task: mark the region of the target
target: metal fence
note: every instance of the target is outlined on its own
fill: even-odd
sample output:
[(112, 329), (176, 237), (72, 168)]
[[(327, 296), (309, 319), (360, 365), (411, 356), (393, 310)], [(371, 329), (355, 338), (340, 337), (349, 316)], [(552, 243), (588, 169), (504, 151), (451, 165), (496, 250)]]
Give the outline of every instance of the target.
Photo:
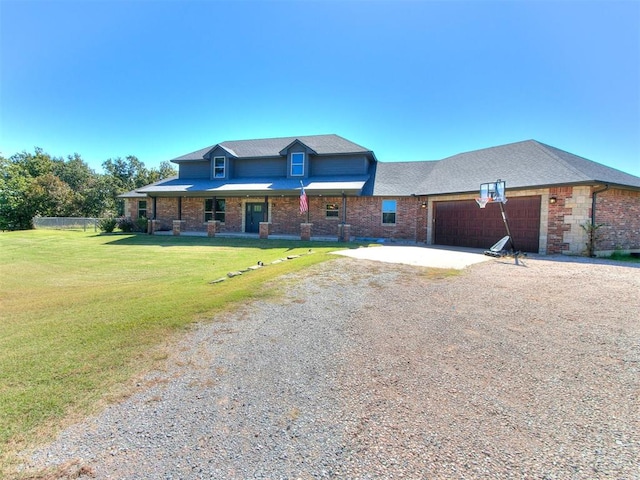
[(85, 231), (88, 229), (93, 229), (93, 231), (98, 231), (98, 226), (99, 218), (69, 217), (34, 217), (33, 222), (34, 228), (39, 229), (81, 229)]

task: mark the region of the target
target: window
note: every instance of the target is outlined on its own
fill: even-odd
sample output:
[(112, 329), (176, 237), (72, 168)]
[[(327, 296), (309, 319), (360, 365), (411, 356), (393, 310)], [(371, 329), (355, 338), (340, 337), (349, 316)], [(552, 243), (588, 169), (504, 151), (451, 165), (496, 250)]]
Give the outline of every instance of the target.
[(138, 218), (147, 217), (147, 201), (145, 200), (142, 200), (138, 201)]
[[(205, 221), (215, 220), (219, 221), (224, 224), (225, 220), (225, 199), (205, 199)], [(214, 208), (214, 203), (215, 205), (215, 211)]]
[(396, 200), (382, 200), (382, 224), (396, 224)]
[(225, 178), (225, 157), (214, 157), (214, 178)]
[(326, 218), (339, 218), (339, 208), (337, 204), (326, 204)]
[(305, 154), (301, 152), (291, 153), (291, 176), (304, 176), (304, 166)]

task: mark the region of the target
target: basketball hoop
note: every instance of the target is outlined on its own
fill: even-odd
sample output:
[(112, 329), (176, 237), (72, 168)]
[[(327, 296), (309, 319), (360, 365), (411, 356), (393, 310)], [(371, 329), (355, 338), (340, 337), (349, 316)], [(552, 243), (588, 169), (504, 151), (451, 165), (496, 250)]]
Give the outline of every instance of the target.
[(492, 201), (492, 198), (490, 197), (479, 197), (475, 199), (475, 200), (479, 206), (479, 207), (484, 209), (486, 206), (486, 204)]

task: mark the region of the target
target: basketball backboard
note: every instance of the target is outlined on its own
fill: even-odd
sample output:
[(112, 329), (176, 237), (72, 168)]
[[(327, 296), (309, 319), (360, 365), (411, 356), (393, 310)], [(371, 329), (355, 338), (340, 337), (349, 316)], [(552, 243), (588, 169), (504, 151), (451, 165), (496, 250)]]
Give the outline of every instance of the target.
[(487, 203), (496, 202), (506, 203), (505, 189), (506, 189), (505, 181), (498, 180), (495, 182), (483, 183), (480, 187), (480, 196), (476, 200), (480, 207), (484, 208)]

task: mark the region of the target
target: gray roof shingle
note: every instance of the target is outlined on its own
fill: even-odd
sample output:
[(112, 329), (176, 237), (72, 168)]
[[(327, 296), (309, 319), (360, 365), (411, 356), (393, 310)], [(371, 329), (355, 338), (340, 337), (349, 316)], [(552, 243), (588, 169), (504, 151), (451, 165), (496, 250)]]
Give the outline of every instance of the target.
[[(301, 142), (319, 154), (364, 153), (372, 158), (370, 176), (362, 188), (360, 195), (392, 196), (431, 195), (478, 192), (481, 183), (503, 179), (508, 189), (546, 187), (555, 185), (606, 184), (640, 188), (640, 178), (536, 141), (530, 140), (458, 154), (438, 161), (396, 162), (377, 162), (372, 151), (336, 135), (307, 136), (223, 142), (174, 159), (174, 161), (202, 160), (204, 155), (218, 145), (237, 157), (261, 158), (279, 156), (281, 151), (297, 140)], [(234, 180), (226, 182), (226, 186), (203, 182), (189, 186), (180, 180), (158, 182), (137, 191), (157, 192), (168, 191), (173, 187), (178, 191), (193, 192), (201, 188), (205, 191), (218, 188), (233, 189)], [(283, 184), (281, 179), (271, 179), (272, 185), (263, 191), (285, 190), (292, 192), (297, 187)], [(336, 178), (317, 179), (319, 187), (323, 182), (350, 182), (352, 178)], [(244, 179), (236, 182), (243, 184), (242, 189), (251, 190), (246, 185), (248, 180)], [(360, 188), (346, 188), (353, 193)], [(255, 183), (265, 183), (267, 179), (261, 179)], [(367, 176), (357, 180), (363, 183)], [(327, 188), (329, 184), (324, 184), (320, 189)]]
[(319, 135), (262, 139), (230, 141), (225, 141), (173, 159), (174, 162), (197, 160), (202, 160), (204, 155), (219, 145), (236, 158), (247, 158), (274, 157), (279, 156), (281, 151), (297, 140), (307, 146), (320, 155), (327, 154), (341, 154), (360, 153), (369, 154), (375, 159), (372, 151), (335, 134)]
[[(235, 196), (240, 195), (268, 195), (276, 193), (291, 195), (299, 195), (301, 187), (299, 178), (243, 178), (227, 180), (192, 179), (181, 179), (173, 177), (141, 188), (137, 191), (143, 194), (200, 195), (204, 193)], [(365, 175), (350, 175), (346, 176), (333, 176), (309, 177), (304, 180), (304, 187), (307, 194), (337, 195), (343, 192), (353, 195), (358, 195), (369, 177)]]
[(368, 183), (363, 192), (364, 195), (388, 196), (405, 196), (416, 194), (419, 190), (420, 185), (423, 180), (427, 178), (438, 162), (434, 161), (402, 162), (379, 162), (374, 165), (374, 171), (371, 179)]
[(417, 194), (437, 194), (471, 192), (478, 191), (481, 183), (490, 182), (499, 179), (506, 181), (507, 188), (518, 188), (587, 183), (607, 183), (640, 188), (640, 178), (533, 140), (528, 140), (515, 143), (458, 154), (436, 162), (429, 174), (424, 177), (418, 188)]

